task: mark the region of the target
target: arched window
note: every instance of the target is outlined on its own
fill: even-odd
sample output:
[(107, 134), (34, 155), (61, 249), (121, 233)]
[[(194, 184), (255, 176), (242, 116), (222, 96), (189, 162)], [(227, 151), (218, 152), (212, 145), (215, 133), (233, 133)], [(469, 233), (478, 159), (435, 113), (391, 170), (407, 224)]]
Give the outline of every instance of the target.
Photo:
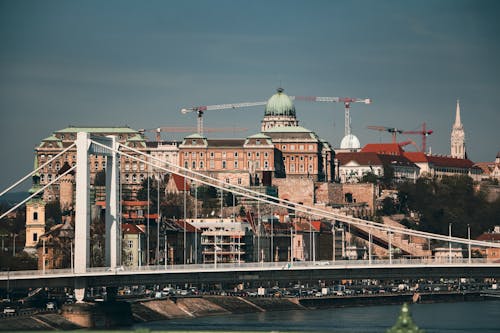
[(34, 221), (38, 220), (38, 212), (33, 212), (33, 219)]

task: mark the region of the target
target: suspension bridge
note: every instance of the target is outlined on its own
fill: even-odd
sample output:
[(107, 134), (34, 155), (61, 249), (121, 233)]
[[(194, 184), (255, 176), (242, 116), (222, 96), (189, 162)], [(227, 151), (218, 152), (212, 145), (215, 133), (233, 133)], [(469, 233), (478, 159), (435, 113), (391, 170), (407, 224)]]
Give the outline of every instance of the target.
[[(0, 216), (0, 220), (70, 172), (76, 170), (75, 238), (72, 265), (70, 269), (0, 272), (0, 287), (20, 287), (73, 286), (77, 300), (83, 300), (86, 287), (154, 283), (201, 283), (258, 281), (311, 280), (371, 278), (420, 278), (455, 277), (500, 278), (500, 263), (489, 263), (482, 259), (474, 259), (471, 255), (471, 246), (500, 248), (500, 244), (456, 237), (408, 229), (400, 226), (359, 219), (322, 208), (294, 203), (241, 186), (230, 184), (205, 174), (164, 161), (133, 148), (120, 144), (114, 136), (103, 137), (81, 132), (77, 135), (76, 142), (2, 192), (1, 196), (27, 179), (70, 149), (76, 146), (77, 156), (76, 164)], [(299, 215), (329, 221), (334, 229), (336, 223), (342, 223), (365, 235), (370, 243), (367, 260), (335, 260), (335, 254), (330, 261), (318, 261), (314, 255), (311, 260), (303, 262), (276, 262), (271, 254), (268, 261), (228, 264), (210, 264), (168, 265), (148, 265), (136, 268), (123, 267), (121, 261), (121, 245), (120, 224), (121, 218), (119, 161), (121, 155), (163, 172), (182, 176), (185, 180), (212, 187), (224, 192), (250, 199), (261, 205), (267, 205), (273, 209), (285, 209)], [(90, 182), (89, 155), (106, 156), (105, 267), (90, 267)], [(409, 242), (404, 242), (402, 236), (407, 236), (449, 243), (450, 255), (447, 261), (436, 262), (430, 258), (396, 259), (392, 257), (392, 247), (398, 247), (404, 252), (412, 253)], [(386, 244), (389, 249), (389, 258), (385, 260), (374, 260), (370, 244), (376, 240)], [(451, 258), (451, 243), (467, 245), (469, 255), (464, 259)], [(184, 210), (184, 221), (186, 221), (186, 210)]]

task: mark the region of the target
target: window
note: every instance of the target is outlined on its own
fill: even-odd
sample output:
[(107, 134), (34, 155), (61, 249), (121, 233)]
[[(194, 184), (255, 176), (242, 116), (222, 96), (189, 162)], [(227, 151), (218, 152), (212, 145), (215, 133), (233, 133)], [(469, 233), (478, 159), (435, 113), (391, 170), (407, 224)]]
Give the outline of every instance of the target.
[(313, 173), (313, 166), (311, 163), (308, 167), (308, 171), (309, 173)]
[(238, 156), (238, 152), (234, 152), (234, 157), (237, 158)]
[(260, 152), (256, 152), (256, 157), (259, 158), (260, 156)]
[(286, 150), (286, 145), (282, 145), (282, 150)]
[(238, 162), (236, 159), (234, 162), (234, 168), (237, 169), (238, 169)]
[(33, 212), (33, 219), (34, 221), (38, 220), (38, 212)]
[[(96, 171), (97, 169), (98, 171), (99, 163), (98, 162), (95, 162), (94, 166)], [(56, 165), (56, 169), (58, 167), (57, 163)]]
[(302, 156), (300, 156), (300, 161), (303, 161), (304, 159), (304, 157)]
[(192, 158), (195, 159), (196, 159), (196, 154), (197, 156), (196, 152), (192, 152)]
[(140, 166), (140, 170), (143, 171), (145, 170), (145, 166), (144, 163), (141, 163)]
[(291, 161), (294, 161), (296, 159), (294, 158), (296, 157), (292, 156), (290, 157)]
[(312, 155), (311, 157), (310, 155), (309, 160), (312, 161), (313, 159)]
[(269, 156), (268, 152), (265, 152), (264, 155), (265, 158), (268, 158), (268, 154)]
[(304, 150), (304, 145), (299, 145), (299, 150), (302, 150), (300, 151)]
[(210, 160), (209, 162), (209, 166), (212, 170), (215, 166), (214, 160)]
[(260, 145), (261, 144), (261, 140), (259, 139), (256, 140), (256, 145)]
[(266, 159), (264, 162), (264, 169), (268, 169), (269, 165), (268, 161)]
[(196, 161), (192, 161), (192, 169), (196, 169)]
[(184, 168), (186, 168), (187, 170), (188, 166), (188, 161), (184, 161)]
[(40, 176), (40, 181), (43, 183), (45, 180), (45, 176), (46, 175), (42, 174)]
[(184, 152), (184, 157), (188, 157), (188, 152)]
[(133, 240), (127, 240), (127, 247), (130, 249), (132, 249), (134, 244), (133, 245)]
[(129, 174), (125, 174), (125, 182), (129, 182)]
[(140, 174), (140, 182), (142, 183), (143, 182), (145, 177), (144, 178), (144, 174)]
[(226, 161), (222, 161), (222, 169), (226, 169)]
[(309, 147), (308, 147), (310, 151), (313, 151), (314, 147), (313, 145), (309, 145)]
[(303, 173), (304, 171), (304, 166), (305, 165), (301, 164), (299, 166), (299, 172)]
[(133, 253), (131, 252), (127, 254), (127, 259), (129, 263), (132, 263), (133, 261)]
[(290, 167), (290, 172), (295, 172), (295, 164), (291, 164)]
[(214, 158), (214, 152), (210, 152), (210, 158)]
[(229, 184), (230, 183), (230, 179), (228, 177), (227, 179), (226, 177), (225, 182)]
[(237, 184), (240, 185), (242, 184), (242, 179), (240, 178), (237, 179)]
[(203, 152), (201, 152), (199, 153), (200, 157), (203, 157), (204, 156)]
[(38, 234), (37, 233), (33, 233), (33, 241), (36, 242), (38, 241)]
[(254, 162), (255, 164), (255, 169), (259, 169), (260, 167), (260, 161), (256, 161)]
[(291, 150), (295, 150), (295, 146), (293, 143), (290, 147)]
[(204, 168), (204, 163), (205, 162), (201, 161), (199, 163), (199, 168), (202, 169)]
[(222, 157), (226, 157), (226, 152), (224, 152), (226, 151), (222, 152)]
[(52, 174), (48, 174), (48, 182), (51, 182), (52, 180)]
[(43, 153), (41, 156), (40, 154), (40, 159), (43, 160), (45, 160), (45, 156)]
[(247, 155), (248, 158), (251, 158), (252, 154), (253, 153), (248, 152)]
[(136, 183), (135, 182), (137, 181), (137, 177), (136, 174), (133, 174), (132, 177), (132, 182)]

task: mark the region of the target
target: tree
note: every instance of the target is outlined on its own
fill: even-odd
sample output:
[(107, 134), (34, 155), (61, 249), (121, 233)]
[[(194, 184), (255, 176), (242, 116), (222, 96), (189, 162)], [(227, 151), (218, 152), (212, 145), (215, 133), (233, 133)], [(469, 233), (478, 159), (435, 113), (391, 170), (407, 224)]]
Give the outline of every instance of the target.
[(360, 181), (362, 183), (370, 183), (377, 184), (379, 180), (378, 176), (373, 173), (374, 172), (369, 172), (364, 174)]

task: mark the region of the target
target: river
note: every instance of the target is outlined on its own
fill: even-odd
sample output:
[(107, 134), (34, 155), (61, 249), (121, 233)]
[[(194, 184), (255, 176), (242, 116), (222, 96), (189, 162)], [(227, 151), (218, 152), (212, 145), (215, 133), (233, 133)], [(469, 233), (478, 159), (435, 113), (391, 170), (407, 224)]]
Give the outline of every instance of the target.
[[(286, 331), (350, 333), (384, 332), (394, 324), (400, 312), (401, 306), (397, 305), (384, 305), (380, 306), (341, 308), (334, 308), (315, 310), (306, 310), (267, 312), (230, 315), (219, 317), (208, 317), (189, 319), (160, 321), (135, 325), (134, 328), (148, 328), (152, 330), (197, 331), (260, 331), (269, 332)], [(410, 309), (414, 322), (427, 333), (478, 333), (500, 333), (500, 301), (493, 301), (449, 303), (415, 304), (411, 305)]]

